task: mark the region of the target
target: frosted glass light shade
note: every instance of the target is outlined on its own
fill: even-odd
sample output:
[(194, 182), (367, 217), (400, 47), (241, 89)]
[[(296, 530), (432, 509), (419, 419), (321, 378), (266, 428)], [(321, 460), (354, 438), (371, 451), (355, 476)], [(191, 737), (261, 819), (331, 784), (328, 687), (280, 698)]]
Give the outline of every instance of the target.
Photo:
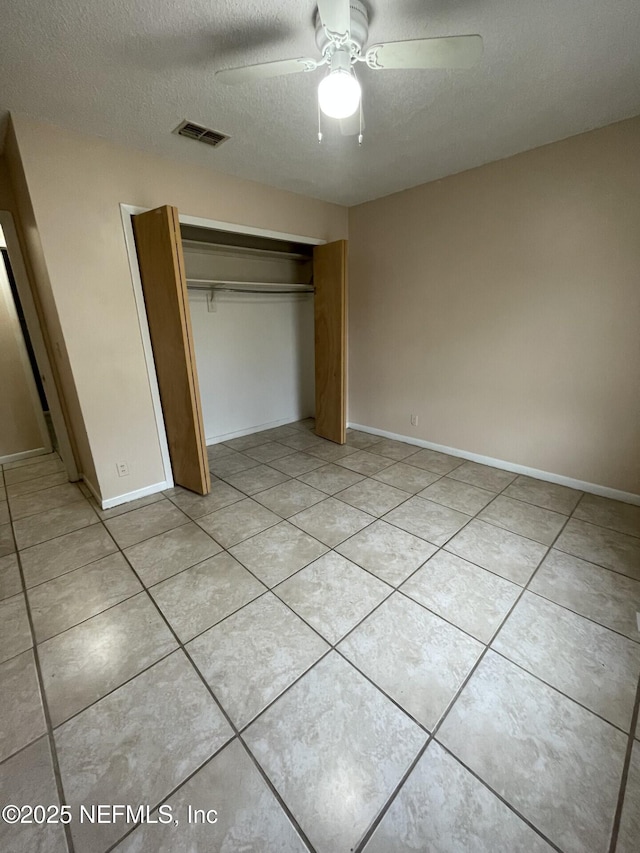
[(346, 118), (354, 114), (359, 106), (361, 94), (361, 88), (356, 78), (348, 71), (341, 69), (335, 69), (322, 79), (318, 88), (318, 96), (320, 108), (324, 114), (329, 117), (339, 119)]

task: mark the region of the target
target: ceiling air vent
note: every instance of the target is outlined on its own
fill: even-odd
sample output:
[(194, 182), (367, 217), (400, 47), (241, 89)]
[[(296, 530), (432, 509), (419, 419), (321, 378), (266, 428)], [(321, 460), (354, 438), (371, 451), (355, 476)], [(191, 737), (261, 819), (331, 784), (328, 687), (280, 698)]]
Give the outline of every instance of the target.
[(184, 121), (173, 131), (177, 134), (204, 143), (213, 147), (218, 147), (230, 137), (222, 133), (188, 121)]

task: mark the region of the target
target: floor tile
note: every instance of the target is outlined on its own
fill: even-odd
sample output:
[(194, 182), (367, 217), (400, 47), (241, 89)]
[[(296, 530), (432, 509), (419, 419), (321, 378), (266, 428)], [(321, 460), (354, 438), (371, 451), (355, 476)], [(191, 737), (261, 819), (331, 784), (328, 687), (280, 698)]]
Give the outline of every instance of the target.
[(103, 525), (95, 524), (55, 538), (23, 550), (20, 554), (26, 586), (31, 587), (88, 564), (117, 551), (117, 547)]
[(245, 455), (262, 463), (268, 463), (272, 461), (291, 454), (293, 450), (292, 448), (277, 442), (268, 442), (246, 450)]
[(392, 591), (390, 587), (338, 554), (332, 552), (325, 555), (275, 588), (276, 594), (333, 645), (337, 642), (384, 599)]
[(298, 479), (324, 492), (329, 495), (333, 495), (338, 492), (364, 479), (363, 475), (335, 464), (327, 464), (314, 470), (299, 476)]
[(470, 520), (470, 516), (425, 499), (414, 496), (399, 507), (386, 515), (384, 520), (437, 545), (442, 545)]
[(273, 594), (268, 593), (240, 610), (189, 643), (187, 650), (227, 713), (238, 728), (242, 728), (247, 724), (322, 656), (330, 647)]
[(546, 546), (487, 523), (475, 519), (447, 543), (446, 550), (521, 585), (526, 584), (540, 562), (548, 551)]
[(572, 513), (581, 496), (582, 492), (568, 487), (520, 475), (505, 489), (504, 496), (517, 499), (551, 510), (568, 515)]
[(336, 547), (339, 553), (366, 569), (393, 586), (399, 585), (437, 550), (437, 546), (383, 521), (379, 520)]
[(347, 429), (346, 438), (346, 443), (347, 445), (360, 450), (369, 448), (374, 444), (382, 440), (382, 437), (357, 430)]
[(297, 477), (325, 464), (323, 460), (304, 452), (295, 452), (290, 455), (274, 460), (270, 465), (291, 477)]
[(541, 565), (530, 585), (531, 590), (565, 607), (640, 642), (640, 631), (637, 620), (637, 614), (640, 610), (640, 582), (559, 551), (552, 549)]
[(140, 592), (142, 587), (122, 555), (117, 553), (65, 574), (30, 589), (28, 594), (37, 643), (41, 642)]
[(520, 501), (500, 495), (479, 514), (479, 518), (520, 535), (548, 545), (552, 544), (567, 520), (565, 515)]
[(186, 642), (263, 593), (267, 589), (228, 553), (221, 553), (151, 588), (153, 597), (182, 642)]
[[(232, 736), (232, 731), (213, 700), (182, 652), (175, 652), (57, 729), (55, 737), (64, 790), (69, 803), (74, 809), (81, 803), (154, 803), (161, 800)], [(77, 853), (106, 849), (130, 828), (126, 823), (94, 824), (73, 821), (71, 827)]]
[(12, 526), (9, 522), (5, 524), (0, 524), (0, 557), (15, 552), (16, 548), (15, 547)]
[(483, 650), (484, 646), (413, 601), (398, 593), (394, 593), (339, 644), (338, 649), (381, 689), (426, 728), (432, 730), (457, 692)]
[(328, 463), (330, 463), (356, 452), (356, 448), (350, 446), (346, 444), (340, 445), (330, 442), (325, 442), (320, 445), (313, 445), (307, 449), (308, 453)]
[(420, 496), (473, 516), (482, 509), (495, 497), (494, 493), (463, 482), (454, 480), (448, 477), (443, 477), (419, 493)]
[(335, 497), (374, 516), (380, 516), (401, 504), (408, 499), (409, 494), (401, 490), (373, 479), (367, 478), (336, 494)]
[(10, 522), (11, 518), (9, 514), (8, 504), (8, 500), (0, 500), (0, 525), (8, 524)]
[(243, 500), (198, 519), (198, 524), (226, 549), (270, 527), (282, 520), (282, 519), (249, 497)]
[(266, 430), (261, 432), (255, 432), (248, 435), (241, 436), (224, 442), (224, 446), (236, 451), (242, 452), (250, 448), (257, 447), (258, 445), (266, 443), (269, 439), (265, 434)]
[(516, 475), (510, 472), (474, 462), (467, 461), (455, 469), (455, 473), (451, 471), (450, 476), (454, 479), (469, 483), (469, 484), (495, 492), (499, 492), (515, 480)]
[(618, 532), (636, 536), (640, 536), (640, 506), (626, 503), (590, 494), (585, 494), (574, 512), (574, 518), (612, 529)]
[(10, 554), (0, 558), (0, 600), (13, 596), (22, 591), (22, 584), (19, 571), (17, 557), (15, 554)]
[(6, 465), (4, 473), (5, 483), (8, 486), (56, 473), (65, 472), (65, 466), (58, 457), (39, 462), (35, 462), (32, 464), (6, 470)]
[(158, 534), (187, 523), (188, 517), (168, 500), (164, 499), (145, 507), (105, 521), (105, 525), (119, 546), (125, 548), (152, 537)]
[(289, 480), (289, 481), (272, 487), (255, 495), (254, 499), (283, 518), (287, 518), (325, 499), (326, 495), (322, 492), (298, 480)]
[[(259, 433), (263, 437), (265, 441), (270, 441), (280, 442), (284, 439), (301, 433), (301, 429), (287, 424), (270, 428)], [(306, 433), (308, 429), (302, 429), (302, 432)]]
[(433, 557), (401, 587), (401, 591), (478, 639), (485, 644), (489, 641), (522, 591), (519, 586), (445, 551), (440, 551)]
[(276, 439), (279, 443), (296, 451), (305, 451), (310, 453), (314, 449), (322, 449), (337, 446), (315, 435), (309, 430), (299, 431), (301, 430), (290, 430), (290, 433), (282, 438)]
[(139, 576), (145, 586), (153, 585), (220, 552), (222, 548), (200, 527), (192, 522), (158, 535), (125, 549), (124, 554)]
[(6, 660), (32, 647), (31, 633), (24, 596), (21, 590), (20, 592), (0, 602), (0, 661)]
[(371, 476), (388, 467), (393, 464), (393, 460), (386, 457), (379, 456), (372, 453), (367, 450), (361, 450), (337, 460), (337, 464), (356, 472), (367, 476)]
[(318, 853), (334, 853), (353, 849), (424, 743), (426, 734), (335, 652), (320, 662), (249, 727), (245, 735), (248, 745), (287, 804)]
[(6, 491), (8, 498), (13, 498), (35, 492), (55, 486), (63, 484), (68, 482), (68, 476), (66, 471), (59, 471), (52, 474), (42, 476), (16, 484), (7, 487)]
[(492, 644), (494, 649), (615, 725), (629, 732), (640, 668), (640, 644), (636, 643), (538, 596), (526, 591)]
[(430, 471), (400, 462), (392, 465), (375, 474), (372, 478), (410, 493), (415, 494), (425, 488), (439, 479), (441, 475), (435, 473)]
[(374, 520), (372, 516), (348, 505), (334, 498), (327, 499), (306, 510), (291, 517), (289, 521), (330, 547), (335, 546), (368, 525)]
[(253, 495), (256, 493), (289, 480), (287, 475), (267, 465), (259, 465), (255, 467), (232, 475), (227, 478), (227, 482), (242, 492), (248, 495)]
[[(30, 804), (33, 808), (37, 805), (58, 806), (59, 802), (48, 739), (43, 737), (38, 740), (0, 766), (0, 803)], [(67, 849), (63, 824), (22, 824), (10, 825), (0, 821), (0, 848), (11, 853), (66, 853)]]
[(11, 470), (28, 467), (46, 462), (60, 460), (59, 454), (56, 451), (52, 451), (48, 453), (43, 453), (25, 458), (4, 463), (1, 467), (5, 472)]
[(270, 588), (327, 552), (327, 547), (295, 526), (284, 521), (232, 547), (229, 552)]
[[(207, 456), (210, 461), (217, 460), (227, 456), (234, 456), (236, 452), (233, 448), (227, 446), (226, 443), (216, 443), (216, 444), (207, 446)], [(256, 444), (261, 442), (257, 441)]]
[(43, 681), (53, 727), (57, 725), (83, 709), (177, 648), (177, 642), (146, 593), (141, 593), (42, 643), (39, 647), (39, 654)]
[(45, 733), (46, 726), (32, 650), (28, 650), (0, 664), (0, 762)]
[(552, 848), (486, 787), (437, 743), (433, 741), (419, 761), (365, 848), (365, 853), (404, 853), (411, 851), (430, 853), (534, 853), (551, 853)]
[(429, 449), (423, 449), (412, 455), (408, 464), (441, 475), (445, 475), (465, 463), (462, 458), (450, 455)]
[(315, 417), (308, 417), (298, 421), (292, 422), (287, 424), (286, 426), (291, 428), (300, 429), (315, 429)]
[(627, 736), (508, 661), (489, 651), (465, 687), (439, 730), (438, 739), (566, 853), (588, 853), (606, 850), (612, 826), (626, 745)]
[(233, 452), (233, 455), (229, 454), (221, 457), (210, 460), (210, 469), (213, 474), (224, 479), (228, 476), (256, 466), (259, 464), (258, 460), (252, 458), (244, 454)]
[(98, 517), (85, 498), (79, 501), (68, 504), (16, 521), (13, 526), (18, 549), (23, 549), (75, 530), (99, 523)]
[[(307, 849), (239, 741), (234, 740), (200, 770), (171, 797), (167, 801), (180, 825), (144, 824), (118, 846), (117, 853), (177, 853), (181, 851), (216, 851), (232, 853), (260, 853), (277, 850), (281, 853), (306, 853)], [(207, 813), (212, 807), (213, 803), (217, 812), (215, 826), (200, 823), (188, 823), (189, 807)]]
[(571, 518), (555, 544), (557, 549), (610, 569), (623, 573), (640, 581), (640, 542), (638, 538)]
[(90, 501), (98, 516), (103, 520), (116, 517), (140, 508), (162, 501), (164, 496), (162, 492), (158, 492), (132, 501), (128, 501), (111, 508), (104, 510), (99, 507), (94, 498)]
[(619, 830), (616, 853), (636, 853), (640, 836), (640, 742), (636, 741), (633, 746)]
[(401, 461), (421, 450), (418, 446), (395, 440), (386, 438), (382, 438), (380, 441), (371, 446), (370, 452), (389, 458), (397, 462)]

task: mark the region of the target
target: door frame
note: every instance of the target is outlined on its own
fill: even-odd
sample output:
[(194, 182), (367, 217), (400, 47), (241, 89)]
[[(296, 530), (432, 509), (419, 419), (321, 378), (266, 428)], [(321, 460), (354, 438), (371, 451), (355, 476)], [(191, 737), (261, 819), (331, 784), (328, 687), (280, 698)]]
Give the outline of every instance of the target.
[[(149, 211), (154, 208), (120, 203), (120, 209), (139, 325), (158, 438), (160, 446), (165, 479), (162, 490), (174, 487), (174, 482), (167, 438), (151, 342), (133, 229), (132, 216)], [(314, 246), (326, 244), (326, 240), (251, 226), (187, 215), (179, 213), (179, 224), (189, 225), (247, 235), (290, 241)]]
[[(60, 400), (60, 393), (55, 382), (26, 268), (13, 216), (10, 211), (0, 209), (0, 225), (5, 236), (7, 251), (32, 346), (44, 386), (50, 413), (59, 446), (59, 453), (71, 481), (78, 481), (80, 477), (66, 425)], [(35, 454), (25, 453), (22, 457), (42, 455), (44, 449)]]

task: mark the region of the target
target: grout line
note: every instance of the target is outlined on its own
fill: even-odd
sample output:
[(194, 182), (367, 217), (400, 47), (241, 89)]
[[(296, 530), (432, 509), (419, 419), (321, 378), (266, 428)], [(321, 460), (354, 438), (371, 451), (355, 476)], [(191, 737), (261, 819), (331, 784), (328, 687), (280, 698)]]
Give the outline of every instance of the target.
[[(46, 694), (32, 614), (26, 586), (20, 553), (17, 549), (14, 533), (14, 541), (24, 600), (32, 642), (32, 653), (39, 693), (46, 729), (45, 733), (48, 739), (50, 755), (58, 798), (60, 807), (67, 804), (53, 731), (53, 727)], [(75, 849), (69, 822), (63, 826), (68, 853), (74, 853)]]
[(615, 853), (617, 845), (621, 820), (630, 768), (631, 757), (633, 748), (635, 734), (640, 711), (640, 680), (639, 678), (636, 694), (622, 772), (616, 808), (612, 827), (609, 850), (609, 853)]
[[(411, 766), (402, 778), (383, 806), (378, 812), (371, 824), (355, 848), (354, 853), (362, 853), (362, 852), (398, 795), (404, 784), (431, 742), (435, 737), (454, 705), (481, 664), (495, 638), (518, 604), (542, 563), (542, 559), (507, 612), (462, 682), (432, 730), (431, 736), (418, 753)], [(569, 520), (568, 518), (556, 537), (560, 534)], [(510, 809), (517, 814), (510, 804), (505, 800)], [(544, 838), (542, 834), (536, 828), (536, 832)], [(547, 552), (551, 549), (552, 545), (548, 545)]]

